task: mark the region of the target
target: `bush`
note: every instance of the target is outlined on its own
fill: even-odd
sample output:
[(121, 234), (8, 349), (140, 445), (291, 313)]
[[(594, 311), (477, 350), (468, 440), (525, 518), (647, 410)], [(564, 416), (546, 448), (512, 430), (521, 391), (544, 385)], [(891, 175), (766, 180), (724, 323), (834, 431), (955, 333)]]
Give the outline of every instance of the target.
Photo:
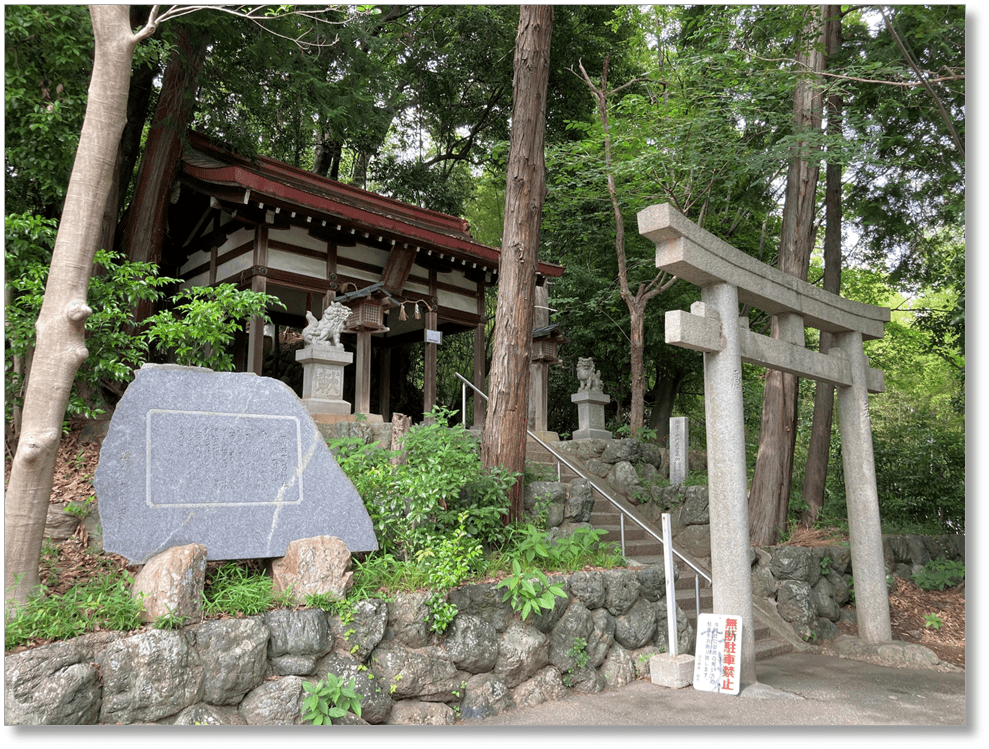
[[(157, 343), (162, 357), (171, 350), (178, 363), (231, 371), (233, 367), (231, 348), (235, 334), (251, 316), (267, 317), (268, 306), (284, 306), (275, 297), (251, 291), (239, 291), (233, 285), (183, 290), (174, 296), (170, 307), (149, 318), (142, 332), (133, 331), (132, 313), (140, 302), (162, 302), (167, 287), (180, 280), (159, 276), (155, 264), (129, 262), (119, 253), (99, 250), (93, 263), (100, 270), (91, 277), (86, 301), (93, 313), (85, 322), (87, 355), (77, 373), (66, 412), (71, 417), (91, 418), (104, 412), (107, 406), (107, 391), (120, 395), (135, 373), (150, 357), (150, 343)], [(13, 296), (5, 311), (7, 345), (5, 352), (5, 415), (9, 421), (15, 408), (23, 404), (24, 368), (14, 364), (25, 359), (36, 343), (35, 325), (42, 306), (56, 230), (54, 222), (27, 215), (5, 217), (7, 287)]]
[(965, 581), (965, 566), (960, 562), (941, 557), (937, 559), (928, 561), (921, 572), (911, 575), (911, 579), (923, 590), (943, 590), (948, 587), (952, 587)]
[(423, 549), (435, 547), (461, 527), (468, 537), (490, 548), (503, 545), (508, 533), (503, 520), (509, 505), (507, 490), (519, 477), (498, 467), (485, 472), (482, 467), (477, 440), (461, 424), (446, 427), (451, 411), (438, 406), (427, 416), (433, 422), (417, 425), (410, 430), (403, 444), (405, 462), (394, 466), (390, 461), (398, 453), (368, 444), (357, 438), (332, 439), (328, 443), (342, 469), (350, 477), (367, 508), (377, 535), (380, 551), (408, 561)]
[[(129, 329), (133, 310), (140, 301), (156, 301), (164, 296), (163, 288), (176, 280), (157, 276), (157, 267), (148, 263), (128, 263), (120, 254), (100, 250), (96, 255), (94, 264), (103, 270), (90, 279), (87, 303), (93, 312), (85, 324), (88, 355), (78, 370), (67, 409), (69, 415), (91, 418), (103, 412), (107, 405), (103, 388), (118, 392), (133, 378), (133, 372), (148, 359), (148, 341), (145, 336), (132, 334)], [(8, 288), (13, 294), (12, 302), (5, 309), (7, 346), (5, 359), (6, 417), (11, 418), (13, 406), (22, 406), (23, 373), (14, 364), (14, 357), (24, 358), (33, 348), (36, 340), (35, 325), (41, 310), (49, 268), (40, 248), (14, 259), (8, 251)], [(12, 242), (12, 236), (27, 231), (39, 242), (54, 241), (54, 228), (50, 226), (51, 236), (33, 224), (15, 221), (19, 217), (7, 217), (5, 226), (8, 243)], [(22, 238), (14, 241), (15, 246), (30, 241)], [(34, 258), (24, 263), (24, 257)]]

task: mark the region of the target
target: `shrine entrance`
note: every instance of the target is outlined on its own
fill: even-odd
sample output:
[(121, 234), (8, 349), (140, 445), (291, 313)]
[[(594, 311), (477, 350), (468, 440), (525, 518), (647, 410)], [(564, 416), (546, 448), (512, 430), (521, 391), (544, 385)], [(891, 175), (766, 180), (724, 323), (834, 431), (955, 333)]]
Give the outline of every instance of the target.
[[(345, 379), (353, 385), (354, 416), (389, 418), (393, 409), (396, 379), (411, 350), (422, 346), (424, 381), (421, 406), (408, 413), (416, 419), (436, 404), (436, 357), (444, 336), (473, 332), (473, 384), (485, 390), (485, 291), (498, 282), (500, 250), (475, 242), (464, 220), (397, 201), (298, 169), (269, 158), (248, 159), (217, 146), (198, 133), (190, 132), (168, 215), (169, 239), (162, 253), (162, 273), (182, 278), (186, 287), (227, 283), (276, 296), (287, 308), (268, 311), (277, 328), (305, 328), (307, 312), (318, 318), (334, 299), (353, 310), (344, 335), (354, 349), (354, 364), (345, 369)], [(253, 320), (240, 350), (239, 369), (261, 374), (267, 341), (261, 319)], [(536, 285), (563, 274), (563, 266), (539, 262), (536, 273)], [(484, 408), (475, 404), (474, 424), (483, 425)]]
[[(700, 287), (702, 300), (689, 311), (675, 310), (666, 312), (666, 342), (704, 353), (704, 393), (708, 454), (713, 602), (715, 614), (735, 614), (743, 616), (742, 681), (756, 682), (748, 529), (748, 498), (745, 459), (741, 361), (832, 384), (837, 388), (851, 551), (860, 638), (875, 644), (892, 640), (867, 393), (884, 391), (883, 372), (870, 368), (863, 350), (863, 340), (882, 338), (890, 310), (847, 300), (799, 280), (754, 259), (697, 226), (667, 204), (649, 207), (638, 214), (639, 233), (656, 243), (656, 266)], [(740, 302), (774, 315), (780, 325), (778, 340), (748, 330), (748, 320), (738, 315)], [(805, 325), (833, 333), (836, 343), (827, 355), (804, 347)]]

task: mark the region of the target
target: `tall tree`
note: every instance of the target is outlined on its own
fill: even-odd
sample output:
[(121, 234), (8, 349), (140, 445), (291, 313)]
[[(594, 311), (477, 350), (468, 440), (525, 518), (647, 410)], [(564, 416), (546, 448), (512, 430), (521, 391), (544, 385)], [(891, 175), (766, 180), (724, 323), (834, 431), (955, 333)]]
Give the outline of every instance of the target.
[(85, 116), (56, 239), (44, 302), (37, 323), (37, 343), (24, 401), (21, 437), (14, 457), (5, 502), (5, 605), (24, 602), (39, 583), (38, 565), (63, 418), (76, 371), (86, 355), (84, 325), (91, 312), (86, 303), (88, 281), (100, 238), (102, 214), (107, 198), (126, 117), (127, 98), (133, 54), (139, 42), (153, 32), (159, 20), (156, 10), (147, 24), (136, 32), (132, 31), (128, 6), (97, 5), (89, 7), (95, 41), (95, 56)]
[[(809, 528), (815, 523), (823, 506), (830, 451), (833, 420), (835, 388), (830, 384), (818, 380), (815, 384), (815, 396), (810, 440), (802, 493), (802, 498), (807, 507), (801, 518), (802, 525)], [(824, 272), (823, 290), (840, 295), (842, 254), (842, 165), (839, 159), (828, 158), (825, 180), (825, 233), (823, 247)], [(837, 6), (830, 6), (825, 21), (826, 54), (830, 60), (839, 52), (841, 33), (841, 17)], [(837, 138), (841, 136), (842, 97), (839, 89), (833, 87), (827, 96), (827, 129)], [(820, 331), (819, 353), (827, 354), (833, 343), (833, 335), (826, 331)]]
[(631, 399), (630, 424), (631, 435), (636, 438), (643, 425), (645, 407), (644, 403), (646, 384), (644, 358), (645, 339), (644, 330), (645, 313), (648, 302), (672, 286), (677, 279), (664, 272), (657, 273), (649, 282), (640, 282), (634, 295), (630, 289), (625, 247), (624, 219), (618, 197), (612, 160), (612, 144), (608, 113), (608, 93), (618, 93), (624, 88), (638, 82), (633, 80), (609, 92), (607, 79), (608, 71), (608, 57), (604, 63), (600, 86), (595, 84), (580, 63), (580, 72), (594, 99), (604, 134), (604, 158), (607, 189), (614, 216), (615, 228), (615, 251), (618, 263), (618, 276), (621, 297), (627, 306), (630, 320)]
[(173, 189), (185, 136), (186, 126), (194, 104), (199, 72), (206, 54), (207, 34), (203, 27), (183, 23), (178, 25), (176, 42), (164, 75), (154, 115), (140, 163), (132, 200), (122, 223), (122, 241), (124, 252), (132, 262), (159, 262), (165, 235), (165, 221), (170, 194)]
[[(498, 301), (489, 388), (489, 405), (482, 438), (482, 460), (486, 469), (501, 464), (508, 471), (523, 473), (527, 434), (531, 346), (535, 281), (545, 188), (544, 147), (550, 45), (552, 37), (553, 6), (521, 6), (514, 65), (512, 127), (505, 202), (505, 225), (499, 271)], [(512, 490), (508, 520), (513, 521), (523, 516), (521, 477)]]
[[(815, 238), (816, 195), (819, 170), (819, 132), (822, 120), (822, 72), (825, 66), (824, 23), (830, 6), (809, 6), (806, 11), (805, 33), (798, 39), (795, 63), (804, 72), (799, 76), (794, 92), (793, 127), (795, 136), (788, 169), (778, 267), (782, 271), (806, 282)], [(776, 370), (766, 371), (759, 449), (749, 497), (749, 521), (750, 543), (763, 546), (775, 544), (786, 526), (797, 424), (798, 377)], [(772, 337), (803, 345), (804, 331), (801, 321), (793, 315), (773, 316)]]

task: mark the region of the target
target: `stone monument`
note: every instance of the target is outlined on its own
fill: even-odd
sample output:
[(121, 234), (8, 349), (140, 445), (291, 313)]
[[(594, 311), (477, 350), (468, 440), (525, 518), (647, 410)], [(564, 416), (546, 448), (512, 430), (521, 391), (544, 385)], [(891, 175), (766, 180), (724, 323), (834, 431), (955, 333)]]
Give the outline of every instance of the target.
[(170, 547), (202, 543), (210, 560), (282, 557), (291, 541), (319, 536), (338, 537), (352, 552), (378, 549), (372, 524), (360, 496), (336, 462), (316, 426), (291, 389), (282, 382), (250, 373), (217, 373), (203, 368), (148, 364), (142, 367), (118, 404), (104, 442), (94, 480), (103, 528), (104, 548), (138, 565)]
[(595, 369), (593, 359), (589, 358), (578, 358), (577, 374), (580, 384), (577, 393), (571, 395), (571, 401), (578, 406), (578, 429), (572, 434), (572, 439), (611, 439), (613, 434), (605, 429), (605, 418), (604, 407), (611, 401), (610, 396), (604, 394), (599, 371)]
[(689, 450), (688, 427), (688, 417), (672, 417), (670, 421), (669, 443), (670, 475), (669, 479), (672, 486), (681, 486), (685, 483), (689, 470)]
[(350, 415), (351, 403), (342, 399), (344, 380), (344, 367), (354, 362), (354, 354), (346, 351), (340, 341), (340, 335), (351, 312), (349, 308), (337, 302), (331, 302), (319, 321), (309, 312), (305, 313), (310, 324), (301, 333), (306, 346), (296, 352), (296, 360), (303, 365), (303, 386), (302, 399), (303, 405), (310, 414)]

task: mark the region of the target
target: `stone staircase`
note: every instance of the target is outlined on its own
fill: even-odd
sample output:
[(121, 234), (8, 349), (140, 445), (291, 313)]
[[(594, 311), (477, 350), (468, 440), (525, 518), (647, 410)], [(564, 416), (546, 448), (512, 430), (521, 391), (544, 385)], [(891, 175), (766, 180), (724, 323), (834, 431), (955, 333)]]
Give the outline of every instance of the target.
[[(662, 545), (637, 523), (626, 518), (624, 529), (625, 555), (630, 564), (647, 565), (664, 562)], [(607, 531), (602, 540), (622, 543), (621, 512), (595, 491), (595, 503), (590, 520), (591, 526)], [(692, 626), (696, 629), (698, 607), (695, 601), (695, 571), (688, 565), (678, 560), (679, 577), (675, 585), (677, 603), (686, 615)], [(793, 651), (793, 646), (784, 639), (778, 638), (757, 613), (754, 632), (757, 660)], [(567, 483), (579, 476), (565, 465), (559, 463), (555, 456), (533, 440), (528, 439), (526, 457), (528, 462), (547, 466), (555, 472), (559, 469), (559, 481)], [(701, 577), (699, 591), (701, 614), (713, 611), (713, 593), (707, 581)], [(616, 496), (616, 501), (659, 536), (663, 535), (661, 529), (640, 516), (633, 505)], [(567, 455), (567, 460), (583, 469), (580, 461), (571, 455)], [(690, 561), (709, 574), (709, 570), (695, 560)], [(604, 480), (596, 479), (597, 485), (604, 485)]]

